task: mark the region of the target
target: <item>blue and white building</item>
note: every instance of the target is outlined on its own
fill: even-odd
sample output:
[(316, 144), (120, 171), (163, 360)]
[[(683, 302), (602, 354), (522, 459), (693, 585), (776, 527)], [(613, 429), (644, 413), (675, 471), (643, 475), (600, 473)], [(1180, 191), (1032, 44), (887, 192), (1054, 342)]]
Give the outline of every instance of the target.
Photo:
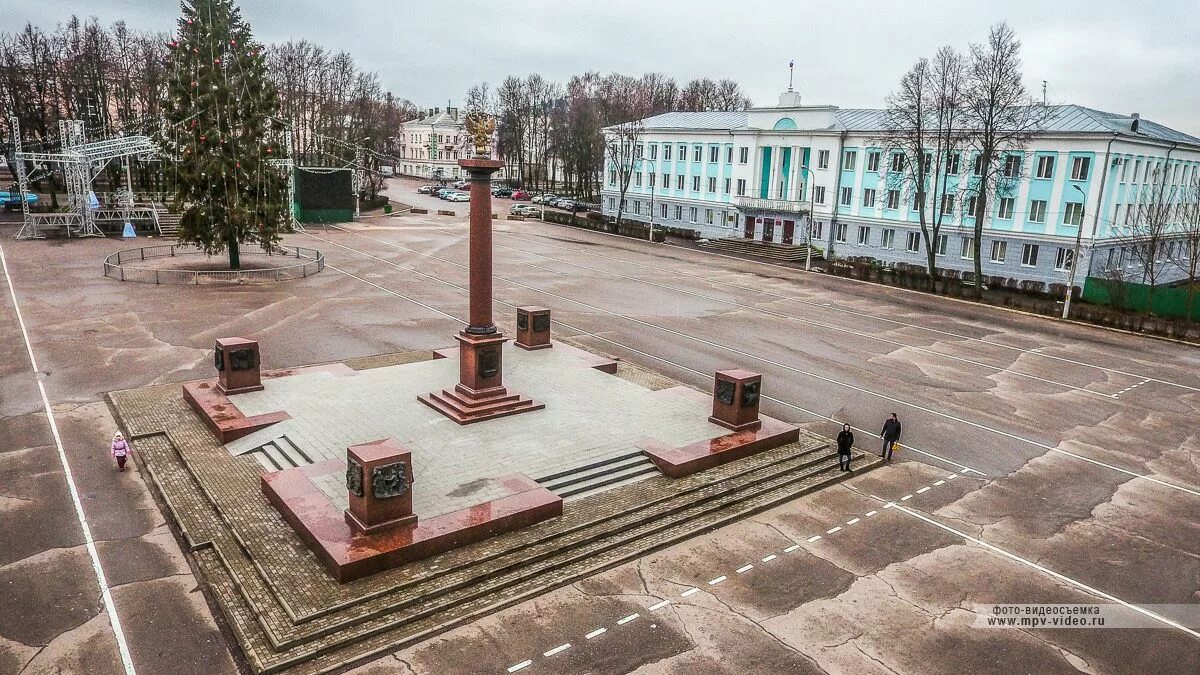
[[(693, 229), (708, 238), (745, 238), (781, 244), (802, 244), (811, 212), (814, 245), (838, 257), (868, 256), (890, 263), (926, 264), (913, 192), (897, 180), (903, 159), (879, 146), (885, 123), (885, 110), (801, 105), (798, 93), (781, 94), (779, 105), (737, 112), (667, 113), (642, 120), (644, 130), (634, 154), (637, 168), (626, 192), (625, 218)], [(1074, 105), (1049, 106), (1047, 121), (1023, 151), (1006, 156), (1007, 187), (989, 201), (981, 254), (984, 275), (1063, 283), (1072, 261), (1076, 237), (1082, 227), (1082, 257), (1092, 275), (1107, 265), (1134, 266), (1133, 257), (1114, 240), (1134, 198), (1150, 180), (1165, 180), (1168, 186), (1184, 186), (1200, 178), (1200, 139), (1133, 115), (1114, 114)], [(967, 149), (944, 162), (955, 188), (940, 205), (946, 214), (936, 247), (940, 267), (972, 271), (975, 199), (971, 193), (975, 154)], [(612, 157), (607, 157), (601, 203), (604, 214), (615, 215), (620, 192)]]

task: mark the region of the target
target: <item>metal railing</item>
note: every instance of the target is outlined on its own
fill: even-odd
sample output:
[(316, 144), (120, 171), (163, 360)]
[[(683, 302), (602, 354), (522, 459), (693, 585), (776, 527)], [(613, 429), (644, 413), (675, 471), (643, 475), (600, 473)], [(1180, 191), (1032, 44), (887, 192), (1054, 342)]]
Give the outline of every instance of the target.
[(266, 256), (274, 258), (295, 258), (301, 262), (272, 267), (240, 270), (187, 270), (138, 265), (147, 260), (198, 255), (205, 255), (203, 250), (191, 245), (169, 244), (117, 251), (107, 256), (103, 262), (104, 276), (124, 281), (165, 285), (194, 285), (220, 283), (274, 282), (308, 277), (325, 269), (325, 256), (318, 250), (295, 246), (282, 246), (271, 252), (260, 250), (241, 250), (242, 256)]

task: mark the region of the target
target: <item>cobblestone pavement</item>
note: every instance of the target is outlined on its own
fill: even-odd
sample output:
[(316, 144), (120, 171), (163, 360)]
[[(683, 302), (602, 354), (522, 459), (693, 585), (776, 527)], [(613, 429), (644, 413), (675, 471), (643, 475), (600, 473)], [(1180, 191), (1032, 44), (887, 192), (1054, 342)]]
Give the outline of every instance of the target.
[[(558, 565), (584, 576), (549, 594), (506, 576), (505, 609), (422, 641), (420, 618), (407, 626), (416, 641), (396, 651), (379, 632), (375, 672), (503, 672), (522, 663), (528, 672), (1197, 672), (1200, 654), (1194, 634), (1170, 626), (1117, 630), (984, 629), (972, 627), (979, 602), (1130, 602), (1156, 612), (1200, 603), (1200, 449), (1200, 354), (1193, 348), (920, 295), (545, 224), (500, 221), (496, 229), (496, 310), (503, 330), (512, 334), (511, 305), (539, 304), (555, 310), (555, 334), (704, 389), (714, 369), (738, 365), (764, 372), (764, 412), (830, 436), (837, 428), (827, 418), (850, 421), (868, 450), (885, 414), (898, 411), (906, 430), (896, 463), (653, 552), (589, 577), (584, 562)], [(139, 672), (233, 672), (241, 666), (231, 626), (257, 624), (270, 593), (251, 566), (228, 576), (239, 541), (201, 523), (254, 532), (253, 513), (230, 525), (213, 518), (184, 527), (182, 553), (161, 514), (201, 508), (204, 500), (156, 505), (147, 483), (189, 487), (186, 469), (148, 477), (149, 457), (172, 459), (170, 435), (140, 440), (133, 470), (117, 474), (105, 450), (115, 427), (103, 394), (209, 376), (208, 350), (216, 337), (246, 334), (262, 340), (265, 368), (276, 368), (438, 348), (461, 326), (448, 316), (465, 316), (465, 229), (461, 218), (405, 216), (344, 231), (316, 229), (289, 242), (323, 249), (331, 268), (301, 283), (219, 289), (122, 284), (100, 277), (95, 261), (126, 244), (111, 240), (13, 242), (13, 227), (0, 227), (12, 282), (40, 368), (32, 373), (6, 286), (0, 304), (0, 571), (0, 635), (0, 671), (115, 671), (120, 658), (82, 540), (37, 385), (44, 385), (132, 654)], [(228, 599), (216, 613), (206, 604), (200, 578), (214, 580), (210, 597)], [(286, 575), (295, 551), (281, 544), (274, 574)], [(489, 610), (465, 596), (453, 597), (468, 618)], [(292, 612), (315, 612), (297, 581)], [(764, 467), (762, 495), (786, 491)], [(262, 468), (250, 459), (234, 476), (251, 481)], [(380, 614), (416, 618), (418, 608)], [(873, 495), (902, 506), (883, 510)], [(282, 609), (270, 621), (292, 622)]]

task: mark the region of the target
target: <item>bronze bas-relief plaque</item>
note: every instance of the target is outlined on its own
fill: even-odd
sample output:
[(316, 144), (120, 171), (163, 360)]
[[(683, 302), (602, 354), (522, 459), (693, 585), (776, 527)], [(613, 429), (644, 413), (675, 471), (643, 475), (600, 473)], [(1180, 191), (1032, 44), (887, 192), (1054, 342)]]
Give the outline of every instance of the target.
[[(756, 381), (746, 382), (743, 386), (741, 400), (741, 407), (750, 407), (754, 406), (758, 403), (760, 396), (760, 392), (761, 382)], [(727, 403), (732, 402), (727, 400)]]
[(715, 393), (718, 400), (729, 405), (733, 404), (736, 385), (734, 382), (721, 379), (717, 379)]
[(404, 495), (408, 490), (406, 465), (403, 461), (375, 467), (372, 473), (372, 491), (375, 498), (388, 498)]
[(550, 326), (550, 318), (549, 314), (539, 314), (533, 316), (533, 331), (540, 332), (549, 330)]
[(346, 484), (348, 491), (355, 496), (360, 498), (364, 496), (363, 485), (363, 467), (357, 462), (351, 460), (347, 462), (346, 477)]
[(479, 351), (478, 360), (478, 373), (481, 378), (489, 378), (494, 376), (499, 372), (500, 364), (500, 352), (499, 348), (491, 348)]
[(253, 369), (257, 367), (257, 354), (256, 350), (250, 349), (237, 349), (230, 352), (230, 366), (232, 370), (236, 371)]

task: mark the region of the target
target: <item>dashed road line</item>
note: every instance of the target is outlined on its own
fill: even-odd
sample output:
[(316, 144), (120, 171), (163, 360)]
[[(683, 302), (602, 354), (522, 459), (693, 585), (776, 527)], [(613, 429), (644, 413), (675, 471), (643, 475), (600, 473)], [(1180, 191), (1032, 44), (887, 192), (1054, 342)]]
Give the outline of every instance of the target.
[(769, 562), (773, 560), (777, 557), (775, 554), (771, 554), (766, 556), (761, 559), (761, 562), (765, 563)]
[(913, 496), (912, 494), (908, 494), (901, 497), (901, 501), (906, 501), (912, 498)]
[(727, 576), (723, 575), (715, 578), (707, 582), (709, 586), (714, 586), (727, 580)]
[(628, 623), (637, 619), (641, 614), (635, 613), (622, 618), (617, 621), (617, 625), (624, 625)]
[(860, 522), (860, 518), (856, 517), (846, 522), (846, 525), (852, 525), (857, 523)]
[(799, 544), (794, 544), (784, 549), (783, 548), (784, 553), (790, 553), (800, 548)]
[(924, 487), (920, 488), (915, 493), (920, 494), (930, 490), (931, 489), (928, 485)]
[(741, 574), (754, 569), (754, 564), (748, 564), (735, 570), (736, 574)]
[(873, 510), (868, 512), (864, 515), (867, 517), (871, 517), (879, 513), (875, 510)]
[(836, 526), (828, 530), (826, 530), (826, 534), (832, 534), (837, 532), (841, 530), (842, 529), (840, 526)]
[(698, 588), (693, 587), (681, 593), (681, 597), (687, 597), (700, 591)]
[(939, 486), (944, 484), (946, 480), (938, 480), (933, 483), (934, 486)]
[(669, 600), (663, 600), (654, 604), (647, 608), (647, 611), (655, 611), (664, 607), (670, 604), (672, 602)]
[(823, 537), (820, 535), (816, 535), (809, 537), (806, 541), (810, 543), (814, 542), (821, 539)]
[(508, 667), (507, 672), (512, 673), (519, 671), (533, 664), (532, 660), (527, 660)]
[(601, 627), (590, 632), (585, 635), (585, 639), (590, 640), (603, 634), (607, 632), (607, 628)]
[(565, 643), (543, 653), (543, 657), (550, 657), (562, 652), (570, 648), (572, 643)]

